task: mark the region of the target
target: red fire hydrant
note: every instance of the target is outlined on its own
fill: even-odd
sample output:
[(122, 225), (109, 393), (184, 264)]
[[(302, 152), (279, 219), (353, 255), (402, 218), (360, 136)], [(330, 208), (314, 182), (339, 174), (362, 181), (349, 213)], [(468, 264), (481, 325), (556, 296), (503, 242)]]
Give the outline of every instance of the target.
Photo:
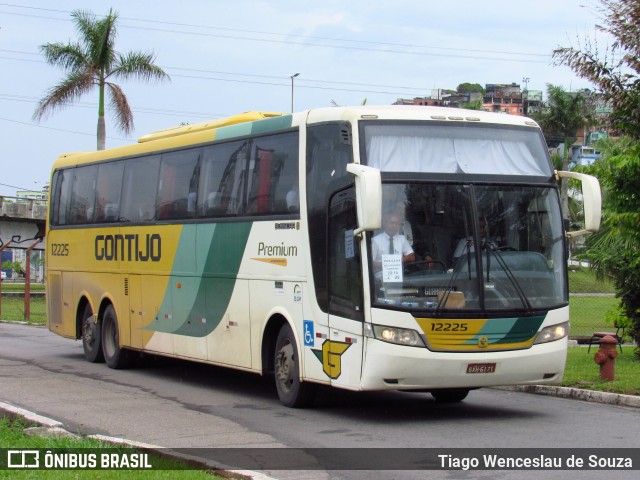
[(600, 347), (594, 358), (596, 364), (600, 365), (600, 380), (613, 381), (615, 374), (615, 359), (618, 354), (616, 347), (618, 342), (614, 337), (607, 335), (601, 339), (599, 343)]

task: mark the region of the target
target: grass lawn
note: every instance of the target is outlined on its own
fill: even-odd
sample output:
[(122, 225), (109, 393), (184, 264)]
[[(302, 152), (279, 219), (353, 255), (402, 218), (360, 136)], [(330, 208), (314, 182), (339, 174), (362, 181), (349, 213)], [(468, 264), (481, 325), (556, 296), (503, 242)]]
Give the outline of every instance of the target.
[(570, 269), (568, 273), (569, 288), (571, 293), (615, 293), (615, 288), (611, 281), (606, 279), (597, 279), (594, 271), (587, 268), (580, 268), (576, 269)]
[[(605, 314), (618, 304), (619, 300), (613, 296), (615, 289), (610, 281), (597, 279), (594, 271), (586, 268), (570, 269), (568, 273), (570, 296), (570, 318), (571, 324), (570, 337), (590, 337), (594, 331), (608, 331), (613, 328), (612, 324), (605, 321)], [(581, 296), (592, 294), (594, 296)]]
[[(24, 292), (25, 287), (24, 283), (15, 283), (12, 281), (8, 281), (4, 280), (2, 283), (2, 292)], [(44, 284), (40, 283), (31, 283), (30, 288), (31, 292), (44, 292), (45, 288)]]
[(578, 297), (572, 296), (570, 299), (570, 337), (583, 336), (591, 336), (594, 331), (616, 331), (612, 324), (605, 321), (605, 316), (608, 311), (618, 305), (619, 301), (616, 297), (604, 297), (598, 296)]
[[(25, 321), (24, 311), (25, 313), (24, 297), (19, 297), (4, 295), (2, 296), (1, 315), (0, 319), (4, 320), (21, 321)], [(27, 323), (39, 325), (46, 325), (46, 301), (44, 295), (35, 295), (31, 297), (30, 308), (30, 319)], [(4, 293), (4, 284), (3, 291)]]
[(589, 354), (586, 347), (569, 347), (568, 352), (567, 363), (563, 379), (562, 386), (591, 390), (601, 391), (634, 395), (640, 395), (640, 360), (633, 354), (634, 346), (623, 346), (623, 353), (617, 356), (615, 368), (615, 380), (611, 382), (601, 381), (599, 378), (600, 366), (595, 363), (594, 358), (597, 348), (592, 347)]
[[(185, 464), (164, 458), (151, 456), (150, 461), (151, 465), (159, 470), (36, 470), (0, 470), (0, 478), (21, 479), (43, 478), (48, 479), (93, 479), (98, 478), (103, 480), (136, 478), (155, 479), (171, 479), (176, 478), (192, 480), (221, 480), (221, 477), (217, 476), (210, 472), (201, 470), (187, 470)], [(74, 448), (103, 449), (131, 450), (126, 447), (115, 447), (107, 443), (89, 439), (49, 438), (37, 436), (26, 436), (22, 430), (30, 425), (21, 420), (12, 421), (5, 417), (0, 417), (0, 448), (40, 448), (44, 449), (61, 448), (76, 449)]]

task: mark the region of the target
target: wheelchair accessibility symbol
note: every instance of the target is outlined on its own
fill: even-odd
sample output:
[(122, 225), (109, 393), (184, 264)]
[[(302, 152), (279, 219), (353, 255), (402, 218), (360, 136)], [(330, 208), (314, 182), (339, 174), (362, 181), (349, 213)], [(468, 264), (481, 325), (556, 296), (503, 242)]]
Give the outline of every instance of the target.
[(313, 347), (315, 338), (314, 329), (314, 325), (313, 321), (309, 320), (304, 320), (303, 326), (304, 328), (304, 345)]

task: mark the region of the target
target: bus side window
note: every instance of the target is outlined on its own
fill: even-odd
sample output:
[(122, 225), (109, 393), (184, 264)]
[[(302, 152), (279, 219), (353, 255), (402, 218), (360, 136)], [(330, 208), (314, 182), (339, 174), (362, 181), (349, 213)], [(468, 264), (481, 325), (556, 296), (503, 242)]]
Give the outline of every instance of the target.
[(203, 157), (200, 169), (200, 178), (197, 197), (197, 209), (198, 217), (219, 217), (236, 215), (240, 213), (243, 188), (243, 172), (246, 166), (246, 159), (248, 142), (231, 142), (208, 146), (203, 149)]
[(55, 172), (53, 180), (53, 187), (51, 191), (51, 196), (53, 203), (51, 207), (51, 218), (50, 220), (52, 225), (66, 225), (68, 222), (68, 214), (73, 176), (71, 168), (64, 170), (60, 170)]
[(329, 285), (330, 291), (329, 312), (336, 315), (361, 321), (363, 317), (363, 286), (359, 243), (352, 234), (357, 225), (356, 205), (354, 188), (351, 187), (335, 194), (331, 200), (329, 215), (329, 228), (328, 232), (329, 252)]
[(122, 184), (122, 177), (124, 169), (124, 163), (121, 161), (99, 165), (98, 172), (96, 190), (95, 212), (93, 222), (98, 223), (117, 222), (119, 218), (119, 206)]
[(120, 216), (122, 222), (141, 222), (154, 220), (155, 212), (155, 206), (150, 199), (155, 199), (158, 187), (158, 183), (160, 162), (160, 154), (136, 159), (129, 160), (125, 163), (124, 184), (122, 198), (122, 203)]
[(295, 199), (295, 195), (291, 192), (298, 192), (298, 131), (283, 134), (261, 137), (255, 140), (250, 166), (247, 214), (286, 214), (299, 212), (299, 204)]
[(73, 181), (70, 198), (68, 216), (68, 224), (85, 224), (93, 221), (93, 212), (94, 212), (96, 180), (98, 168), (97, 166), (83, 166), (74, 169)]
[(161, 220), (170, 219), (185, 219), (194, 217), (197, 192), (197, 183), (199, 168), (199, 161), (201, 154), (201, 148), (183, 151), (166, 153), (162, 155), (162, 163), (160, 173), (160, 180), (157, 205), (158, 209), (157, 218)]

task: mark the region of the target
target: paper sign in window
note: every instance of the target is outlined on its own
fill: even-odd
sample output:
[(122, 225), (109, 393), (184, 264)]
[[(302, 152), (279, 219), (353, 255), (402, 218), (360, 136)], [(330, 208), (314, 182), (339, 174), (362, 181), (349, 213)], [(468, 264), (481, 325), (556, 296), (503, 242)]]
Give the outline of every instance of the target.
[(403, 282), (402, 256), (400, 254), (382, 254), (382, 270), (383, 282)]
[(355, 258), (355, 252), (354, 237), (353, 230), (345, 230), (345, 259)]

